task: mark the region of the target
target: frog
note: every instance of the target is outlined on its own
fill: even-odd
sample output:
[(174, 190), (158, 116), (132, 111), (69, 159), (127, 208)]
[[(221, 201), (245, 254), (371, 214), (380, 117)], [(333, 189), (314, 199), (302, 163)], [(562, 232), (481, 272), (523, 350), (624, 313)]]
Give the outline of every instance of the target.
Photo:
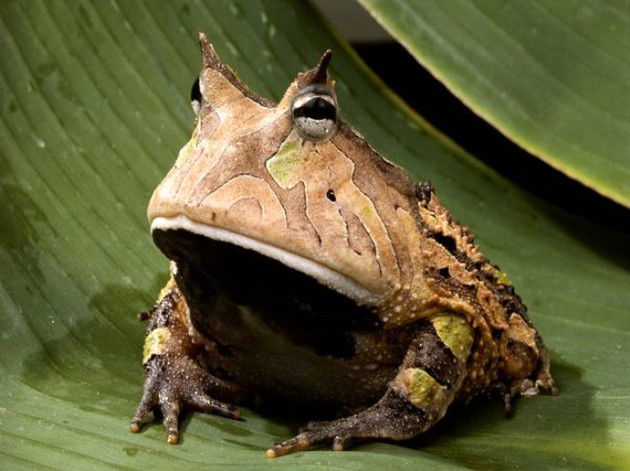
[(129, 428), (138, 433), (152, 411), (161, 413), (169, 444), (180, 441), (179, 418), (186, 408), (242, 421), (237, 405), (270, 402), (285, 410), (314, 411), (317, 421), (309, 422), (293, 437), (273, 444), (265, 453), (271, 458), (324, 445), (339, 451), (368, 440), (404, 441), (418, 436), (438, 423), (454, 404), (465, 404), (480, 394), (498, 394), (509, 412), (516, 397), (558, 393), (550, 372), (550, 355), (507, 275), (483, 255), (470, 230), (457, 221), (441, 203), (430, 181), (417, 182), (402, 168), (380, 155), (359, 132), (341, 118), (335, 84), (328, 73), (332, 52), (328, 49), (312, 69), (298, 73), (278, 103), (251, 91), (219, 57), (206, 35), (199, 33), (203, 69), (192, 87), (191, 102), (196, 115), (191, 139), (181, 149), (174, 164), (153, 193), (147, 211), (153, 241), (169, 261), (169, 278), (154, 307), (142, 317), (148, 321), (143, 353), (144, 391)]

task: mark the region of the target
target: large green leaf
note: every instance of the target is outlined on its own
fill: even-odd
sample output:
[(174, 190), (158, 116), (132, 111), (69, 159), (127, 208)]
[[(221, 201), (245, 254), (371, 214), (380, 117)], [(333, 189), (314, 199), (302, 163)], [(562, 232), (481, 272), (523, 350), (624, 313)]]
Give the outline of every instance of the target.
[[(300, 1), (101, 1), (0, 2), (0, 110), (0, 183), (2, 203), (0, 234), (0, 467), (4, 469), (190, 469), (225, 466), (259, 469), (267, 467), (357, 469), (391, 467), (398, 469), (599, 469), (630, 466), (630, 385), (626, 363), (630, 350), (629, 238), (571, 218), (520, 191), (472, 159), (409, 112), (358, 61), (345, 44), (331, 34), (308, 4)], [(457, 411), (433, 432), (407, 446), (379, 443), (364, 445), (351, 452), (311, 451), (268, 461), (263, 452), (273, 441), (291, 436), (296, 424), (244, 410), (245, 422), (197, 414), (186, 420), (183, 444), (167, 445), (163, 429), (155, 424), (138, 436), (126, 431), (141, 390), (140, 351), (144, 329), (134, 315), (149, 306), (165, 277), (166, 261), (151, 244), (144, 213), (150, 192), (173, 162), (178, 149), (187, 139), (192, 120), (186, 93), (200, 66), (196, 34), (206, 30), (220, 53), (255, 90), (277, 99), (297, 71), (311, 65), (328, 46), (335, 50), (334, 70), (344, 114), (382, 153), (408, 167), (417, 178), (432, 178), (444, 202), (479, 235), (481, 247), (513, 277), (550, 349), (561, 395), (519, 401), (514, 419), (503, 419), (499, 405), (482, 400)]]
[(626, 0), (529, 0), (515, 1), (493, 0), (423, 1), (395, 0), (359, 0), (394, 37), (469, 107), (518, 144), (556, 168), (622, 204), (630, 207), (630, 3)]

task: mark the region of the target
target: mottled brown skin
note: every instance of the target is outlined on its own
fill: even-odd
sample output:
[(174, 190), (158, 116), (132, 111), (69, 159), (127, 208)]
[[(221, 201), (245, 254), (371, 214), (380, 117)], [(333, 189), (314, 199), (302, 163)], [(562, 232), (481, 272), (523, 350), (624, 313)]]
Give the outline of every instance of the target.
[[(459, 224), (440, 203), (430, 183), (415, 184), (403, 170), (379, 156), (361, 136), (335, 114), (328, 122), (319, 116), (305, 124), (296, 117), (312, 112), (301, 106), (313, 93), (335, 104), (334, 83), (328, 79), (329, 51), (314, 69), (298, 75), (278, 105), (254, 94), (220, 61), (204, 35), (199, 36), (204, 61), (199, 83), (202, 97), (193, 137), (180, 153), (176, 164), (153, 194), (148, 210), (154, 241), (171, 261), (171, 279), (150, 315), (145, 353), (145, 392), (132, 423), (131, 430), (137, 432), (149, 411), (161, 408), (170, 443), (178, 442), (178, 414), (186, 407), (237, 418), (239, 413), (228, 404), (253, 395), (295, 405), (357, 412), (332, 421), (312, 423), (294, 438), (275, 445), (267, 453), (271, 457), (329, 442), (338, 451), (354, 440), (411, 438), (428, 429), (443, 416), (454, 399), (465, 401), (484, 391), (500, 390), (508, 408), (513, 397), (555, 391), (546, 348), (526, 314), (526, 308), (503, 273), (485, 259), (467, 229)], [(306, 127), (312, 124), (332, 123), (334, 127), (316, 127), (313, 139)]]

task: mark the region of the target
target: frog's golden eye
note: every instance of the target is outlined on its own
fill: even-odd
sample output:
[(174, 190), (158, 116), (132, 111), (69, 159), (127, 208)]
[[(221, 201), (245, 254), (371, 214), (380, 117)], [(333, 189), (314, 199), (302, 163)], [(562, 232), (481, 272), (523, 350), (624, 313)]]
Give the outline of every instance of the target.
[(319, 142), (330, 138), (335, 132), (337, 128), (337, 106), (335, 92), (329, 87), (322, 84), (315, 84), (305, 87), (299, 91), (293, 103), (292, 111), (295, 127), (301, 137), (305, 139)]
[(196, 116), (198, 114), (200, 109), (201, 105), (202, 96), (199, 81), (199, 77), (197, 77), (191, 88), (190, 96), (191, 106)]

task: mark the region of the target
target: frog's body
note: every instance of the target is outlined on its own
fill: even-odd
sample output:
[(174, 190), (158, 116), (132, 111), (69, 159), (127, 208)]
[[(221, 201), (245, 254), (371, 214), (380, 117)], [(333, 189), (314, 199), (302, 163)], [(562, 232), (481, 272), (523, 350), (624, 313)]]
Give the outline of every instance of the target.
[(184, 405), (237, 418), (237, 411), (211, 396), (235, 401), (243, 390), (307, 405), (359, 410), (355, 415), (318, 424), (268, 451), (271, 457), (326, 441), (341, 449), (352, 439), (380, 438), (403, 439), (422, 433), (442, 417), (454, 399), (465, 400), (490, 388), (502, 390), (508, 403), (513, 396), (555, 391), (546, 350), (506, 276), (484, 258), (467, 231), (449, 216), (429, 184), (415, 185), (403, 170), (383, 159), (351, 127), (337, 118), (334, 85), (327, 77), (328, 52), (317, 67), (298, 76), (277, 105), (250, 92), (218, 58), (202, 34), (203, 69), (199, 83), (198, 118), (193, 136), (151, 199), (148, 212), (154, 240), (171, 261), (172, 276), (152, 314), (145, 350), (145, 393), (131, 427), (134, 431), (152, 407), (162, 407), (170, 441), (177, 441), (177, 418)]

